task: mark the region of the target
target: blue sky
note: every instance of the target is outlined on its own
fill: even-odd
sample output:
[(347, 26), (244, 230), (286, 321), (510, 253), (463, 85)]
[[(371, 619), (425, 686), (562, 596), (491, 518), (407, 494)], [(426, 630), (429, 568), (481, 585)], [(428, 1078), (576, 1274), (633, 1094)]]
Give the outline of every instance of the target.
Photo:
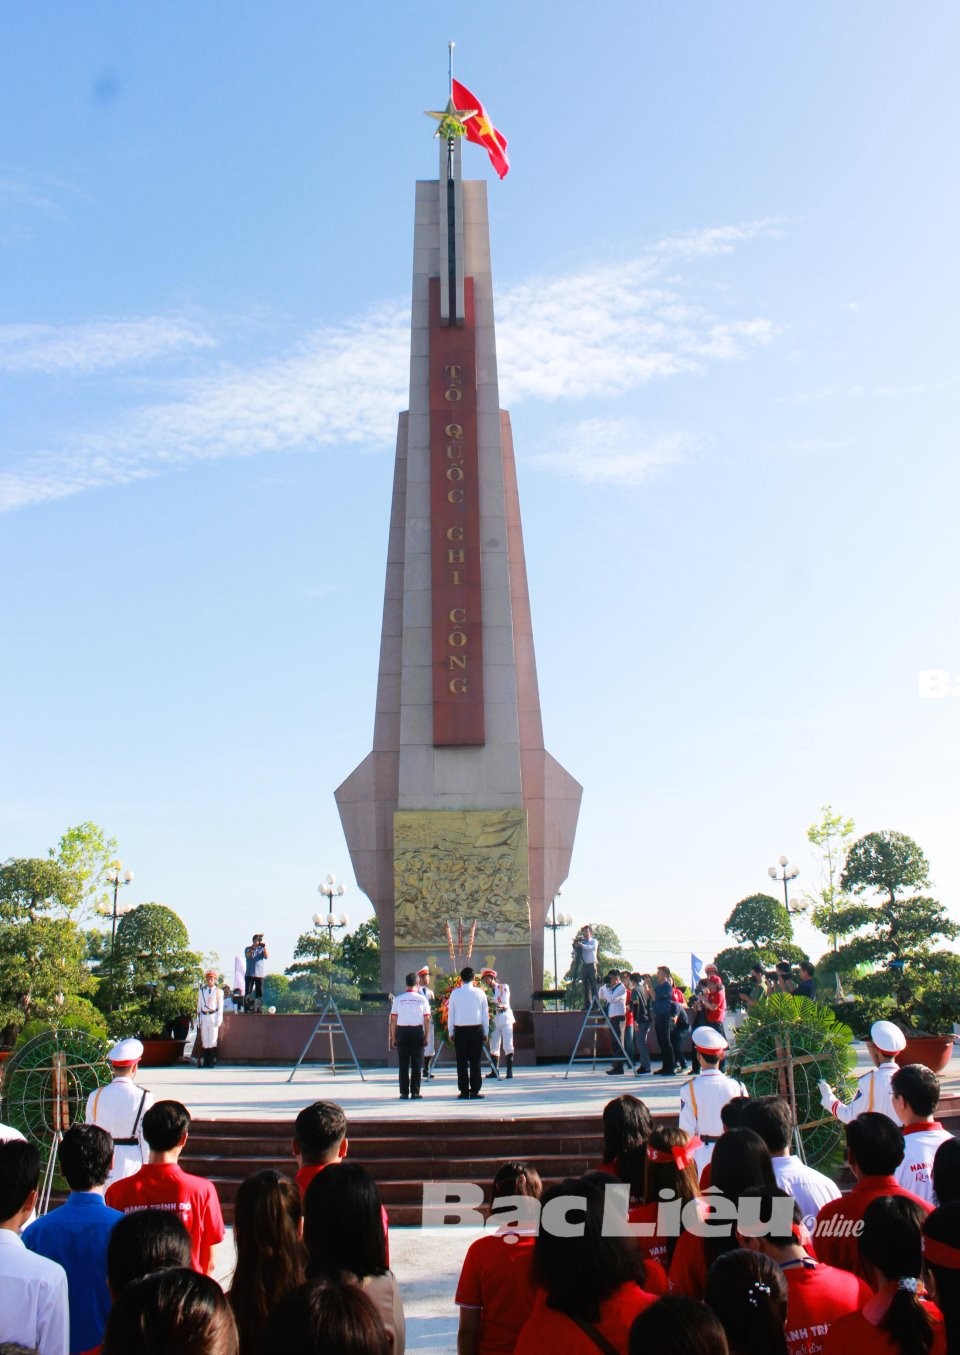
[(767, 886), (766, 868), (783, 851), (815, 883), (804, 830), (828, 800), (862, 830), (899, 828), (925, 847), (938, 895), (960, 919), (956, 698), (920, 699), (920, 670), (960, 671), (956, 597), (957, 395), (956, 7), (946, 4), (490, 4), (445, 17), (423, 3), (67, 7), (42, 1), (5, 14), (0, 56), (0, 597), (0, 857), (43, 853), (68, 825), (91, 818), (116, 835), (136, 879), (127, 897), (175, 907), (199, 948), (228, 959), (255, 928), (265, 930), (281, 965), (320, 902), (315, 887), (329, 871), (346, 880), (352, 919), (371, 913), (355, 886), (331, 791), (370, 749), (396, 413), (405, 406), (414, 180), (436, 176), (436, 144), (422, 111), (445, 101), (447, 39), (456, 38), (456, 69), (509, 139), (513, 169), (501, 185), (476, 147), (465, 150), (465, 174), (488, 178), (502, 398), (513, 417), (547, 746), (586, 787), (564, 910), (614, 925), (638, 965), (715, 951), (735, 901)]

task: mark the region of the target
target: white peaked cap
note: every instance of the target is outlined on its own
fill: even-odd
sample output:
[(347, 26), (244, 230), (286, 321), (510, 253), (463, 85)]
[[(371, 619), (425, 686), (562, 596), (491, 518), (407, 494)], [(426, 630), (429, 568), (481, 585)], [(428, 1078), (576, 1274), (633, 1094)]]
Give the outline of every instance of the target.
[(715, 1030), (707, 1026), (700, 1026), (693, 1031), (692, 1040), (696, 1047), (706, 1052), (719, 1052), (728, 1048), (728, 1042)]
[(129, 1066), (139, 1062), (142, 1058), (144, 1053), (144, 1047), (141, 1041), (134, 1037), (128, 1037), (116, 1043), (107, 1056), (110, 1063), (117, 1066)]
[(906, 1038), (902, 1030), (888, 1020), (881, 1020), (874, 1023), (871, 1028), (871, 1040), (880, 1052), (892, 1055), (902, 1051), (906, 1044)]

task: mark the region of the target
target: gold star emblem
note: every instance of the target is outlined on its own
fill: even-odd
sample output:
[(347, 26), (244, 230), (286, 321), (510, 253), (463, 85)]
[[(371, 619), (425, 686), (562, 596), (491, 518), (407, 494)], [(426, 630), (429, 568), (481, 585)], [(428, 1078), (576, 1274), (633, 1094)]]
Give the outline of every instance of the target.
[(457, 110), (450, 98), (444, 111), (425, 110), (425, 115), (436, 119), (440, 125), (434, 135), (448, 139), (465, 135), (465, 123), (478, 115), (479, 110)]

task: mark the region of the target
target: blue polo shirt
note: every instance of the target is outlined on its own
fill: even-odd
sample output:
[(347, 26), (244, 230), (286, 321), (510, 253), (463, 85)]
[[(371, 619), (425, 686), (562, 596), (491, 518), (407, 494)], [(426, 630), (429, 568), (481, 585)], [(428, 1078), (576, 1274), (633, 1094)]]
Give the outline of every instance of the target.
[(123, 1213), (107, 1206), (98, 1192), (72, 1192), (62, 1205), (42, 1216), (24, 1230), (21, 1240), (29, 1250), (60, 1264), (67, 1273), (70, 1317), (70, 1355), (77, 1355), (101, 1344), (112, 1302), (106, 1280), (106, 1255), (109, 1236)]

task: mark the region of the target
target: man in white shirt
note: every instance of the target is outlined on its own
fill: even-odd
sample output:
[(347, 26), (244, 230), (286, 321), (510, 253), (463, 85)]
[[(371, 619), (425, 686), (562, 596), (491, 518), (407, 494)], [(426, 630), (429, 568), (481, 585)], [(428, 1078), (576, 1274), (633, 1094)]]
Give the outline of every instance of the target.
[(910, 1064), (898, 1069), (891, 1082), (893, 1108), (902, 1123), (905, 1146), (904, 1158), (894, 1174), (897, 1184), (930, 1203), (935, 1204), (932, 1176), (933, 1160), (937, 1150), (943, 1142), (954, 1137), (933, 1118), (939, 1102), (940, 1092), (939, 1078), (929, 1069), (919, 1064)]
[(841, 1191), (829, 1177), (808, 1166), (790, 1150), (794, 1126), (789, 1102), (783, 1097), (768, 1096), (750, 1101), (743, 1109), (742, 1126), (754, 1130), (763, 1140), (768, 1150), (778, 1186), (788, 1192), (796, 1201), (805, 1220), (814, 1218), (826, 1202), (841, 1198)]
[(702, 1026), (693, 1031), (692, 1037), (700, 1059), (701, 1071), (697, 1076), (681, 1084), (680, 1097), (679, 1127), (691, 1136), (697, 1134), (705, 1144), (722, 1136), (724, 1127), (721, 1117), (721, 1108), (730, 1100), (748, 1095), (744, 1084), (719, 1072), (719, 1064), (728, 1047), (727, 1040), (710, 1026)]
[(394, 997), (389, 1020), (389, 1049), (397, 1048), (399, 1064), (399, 1093), (401, 1099), (421, 1099), (421, 1077), (424, 1049), (431, 1021), (429, 1001), (419, 989), (417, 973), (410, 972), (405, 976), (406, 991)]
[(615, 1034), (612, 1046), (614, 1061), (606, 1071), (608, 1075), (624, 1075), (624, 1058), (616, 1058), (617, 1052), (624, 1053), (623, 1042), (627, 995), (625, 986), (616, 970), (610, 970), (606, 976), (605, 982), (598, 990), (599, 999), (606, 1004), (606, 1014)]
[(489, 1032), (489, 1011), (486, 993), (474, 984), (475, 972), (469, 965), (460, 971), (461, 985), (453, 989), (448, 1000), (447, 1028), (456, 1050), (459, 1099), (482, 1099), (481, 1058), (483, 1044)]
[(597, 969), (599, 942), (593, 937), (590, 925), (584, 925), (581, 929), (580, 935), (574, 940), (573, 945), (581, 961), (582, 967), (582, 978), (585, 994), (585, 1006), (588, 1010), (592, 1002), (598, 998), (598, 976)]
[(140, 1039), (128, 1038), (118, 1042), (108, 1054), (114, 1080), (92, 1092), (87, 1101), (85, 1120), (87, 1124), (97, 1124), (112, 1136), (114, 1144), (113, 1166), (107, 1180), (107, 1185), (138, 1172), (146, 1159), (142, 1129), (143, 1116), (153, 1103), (152, 1092), (138, 1086), (135, 1079), (144, 1050)]
[(11, 1140), (0, 1145), (0, 1341), (20, 1344), (43, 1355), (67, 1355), (69, 1344), (69, 1311), (66, 1273), (60, 1265), (28, 1250), (19, 1237), (19, 1232), (33, 1212), (37, 1196), (41, 1156), (35, 1146), (22, 1140)]
[(874, 1068), (859, 1079), (856, 1093), (849, 1104), (842, 1103), (833, 1088), (823, 1079), (818, 1082), (823, 1107), (846, 1125), (865, 1112), (885, 1113), (896, 1125), (900, 1123), (892, 1104), (891, 1081), (898, 1067), (894, 1057), (906, 1046), (906, 1038), (902, 1030), (889, 1021), (881, 1020), (873, 1023), (868, 1049)]

